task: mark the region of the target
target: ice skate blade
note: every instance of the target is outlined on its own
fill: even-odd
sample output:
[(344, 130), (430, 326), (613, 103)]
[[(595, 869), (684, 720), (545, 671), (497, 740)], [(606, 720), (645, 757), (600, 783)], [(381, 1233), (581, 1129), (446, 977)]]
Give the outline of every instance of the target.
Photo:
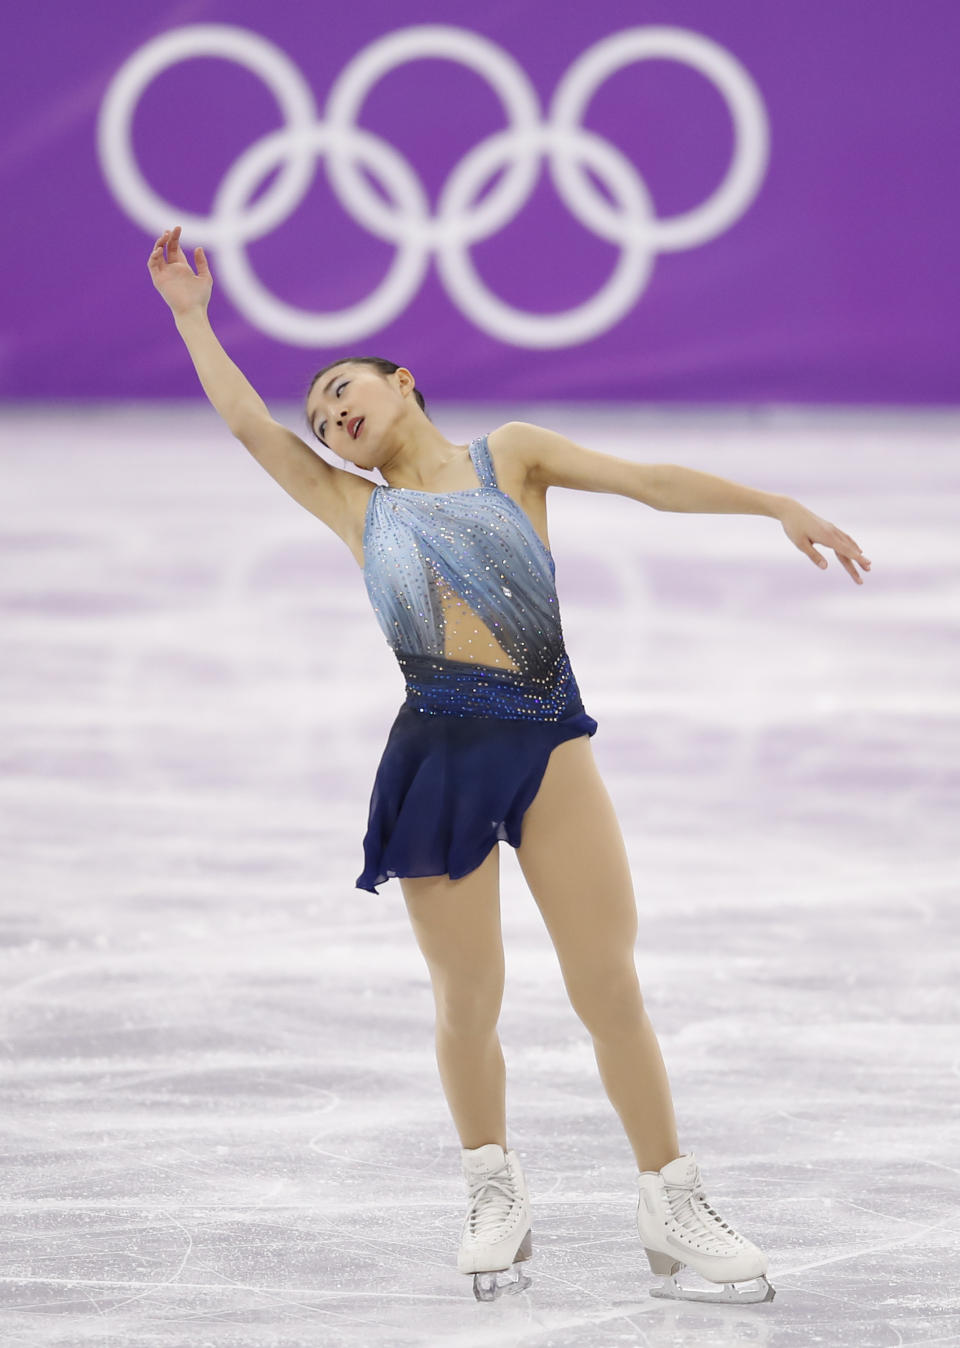
[(507, 1271), (482, 1272), (473, 1274), (473, 1289), (475, 1297), (478, 1301), (492, 1301), (503, 1295), (515, 1294), (525, 1291), (531, 1284), (531, 1278), (520, 1269), (514, 1269), (515, 1276), (511, 1277)]
[(721, 1291), (715, 1293), (683, 1288), (678, 1284), (675, 1276), (664, 1275), (660, 1284), (649, 1289), (651, 1295), (659, 1298), (718, 1303), (748, 1304), (772, 1301), (775, 1295), (775, 1289), (762, 1274), (749, 1282), (759, 1284), (745, 1287), (743, 1291), (738, 1290), (738, 1285), (733, 1283), (724, 1284)]
[(473, 1276), (473, 1290), (476, 1299), (480, 1301), (491, 1301), (504, 1294), (513, 1294), (524, 1291), (531, 1283), (531, 1279), (518, 1265), (532, 1257), (532, 1229), (528, 1229), (514, 1257), (511, 1269), (475, 1272)]

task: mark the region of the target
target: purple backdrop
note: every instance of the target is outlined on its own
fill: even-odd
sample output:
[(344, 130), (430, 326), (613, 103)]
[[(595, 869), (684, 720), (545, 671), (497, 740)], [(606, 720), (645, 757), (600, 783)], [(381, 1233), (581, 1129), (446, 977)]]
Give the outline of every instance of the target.
[[(207, 247), (215, 283), (209, 314), (224, 345), (265, 398), (300, 398), (313, 370), (338, 354), (379, 354), (412, 366), (430, 398), (505, 398), (956, 403), (960, 332), (955, 238), (957, 209), (955, 56), (960, 36), (960, 7), (952, 0), (910, 5), (861, 0), (636, 3), (459, 5), (355, 0), (348, 6), (240, 1), (149, 7), (102, 0), (95, 6), (25, 6), (3, 21), (2, 148), (4, 294), (0, 394), (7, 398), (202, 397), (190, 362), (145, 265), (160, 229), (183, 222), (186, 242)], [(356, 94), (356, 133), (348, 105), (359, 59), (389, 33), (395, 50)], [(160, 38), (179, 54), (135, 80)], [(429, 40), (461, 54), (461, 62), (422, 55)], [(399, 61), (403, 42), (420, 58)]]

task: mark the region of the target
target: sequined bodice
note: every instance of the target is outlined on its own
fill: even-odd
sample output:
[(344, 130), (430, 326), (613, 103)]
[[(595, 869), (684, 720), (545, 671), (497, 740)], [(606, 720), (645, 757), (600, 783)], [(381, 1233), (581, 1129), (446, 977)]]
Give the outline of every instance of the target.
[(482, 486), (443, 494), (376, 485), (368, 500), (363, 539), (365, 585), (382, 631), (395, 654), (407, 653), (496, 666), (537, 678), (554, 668), (564, 648), (552, 558), (523, 508), (499, 488), (485, 434), (472, 442), (468, 452)]

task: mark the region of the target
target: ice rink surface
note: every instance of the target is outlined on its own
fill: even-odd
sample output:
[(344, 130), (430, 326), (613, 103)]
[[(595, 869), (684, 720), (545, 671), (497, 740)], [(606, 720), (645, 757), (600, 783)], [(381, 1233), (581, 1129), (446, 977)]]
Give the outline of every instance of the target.
[[(3, 1186), (0, 1342), (47, 1348), (434, 1348), (675, 1348), (889, 1348), (960, 1344), (960, 545), (960, 415), (945, 412), (449, 406), (430, 411), (457, 444), (515, 418), (549, 426), (592, 448), (644, 461), (679, 463), (796, 498), (855, 537), (874, 566), (858, 587), (833, 556), (820, 572), (769, 517), (658, 512), (624, 497), (550, 489), (547, 507), (566, 642), (587, 710), (600, 722), (592, 747), (626, 836), (640, 913), (637, 970), (674, 1091), (681, 1146), (697, 1153), (709, 1202), (768, 1253), (775, 1301), (743, 1308), (658, 1301), (635, 1227), (635, 1160), (599, 1078), (589, 1036), (568, 1003), (551, 943), (509, 845), (500, 844), (507, 982), (500, 1028), (507, 1068), (508, 1144), (518, 1149), (532, 1194), (534, 1251), (529, 1292), (481, 1305), (454, 1261), (466, 1202), (457, 1139), (436, 1072), (431, 985), (395, 879), (374, 895), (356, 889), (370, 785), (404, 687), (347, 546), (275, 484), (205, 404), (8, 407), (2, 414), (0, 797)], [(272, 410), (302, 436), (299, 405)]]

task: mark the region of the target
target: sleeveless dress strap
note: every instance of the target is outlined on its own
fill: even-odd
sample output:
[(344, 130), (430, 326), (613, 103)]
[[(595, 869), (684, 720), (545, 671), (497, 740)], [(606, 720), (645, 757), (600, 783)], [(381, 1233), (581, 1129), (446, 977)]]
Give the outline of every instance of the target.
[(470, 445), (470, 456), (482, 485), (486, 487), (498, 487), (498, 484), (492, 458), (487, 442), (487, 436), (483, 435), (475, 439)]

